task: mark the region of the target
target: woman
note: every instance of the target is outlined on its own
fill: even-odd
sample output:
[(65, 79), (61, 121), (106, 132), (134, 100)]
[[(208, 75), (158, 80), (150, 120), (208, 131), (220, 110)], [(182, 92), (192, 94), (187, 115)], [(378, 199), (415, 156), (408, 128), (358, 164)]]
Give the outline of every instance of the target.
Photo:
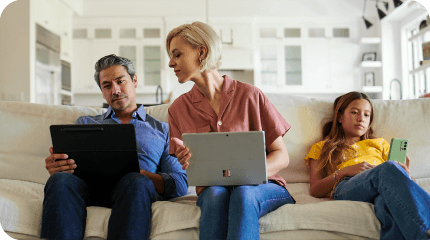
[(323, 128), (323, 140), (313, 145), (305, 160), (311, 171), (310, 181), (311, 189), (311, 195), (315, 197), (323, 197), (330, 195), (335, 200), (348, 200), (374, 203), (375, 213), (381, 224), (380, 239), (429, 239), (430, 219), (430, 196), (409, 177), (409, 157), (406, 158), (406, 164), (398, 162), (388, 161), (388, 154), (390, 146), (384, 138), (373, 138), (372, 124), (374, 116), (373, 107), (369, 98), (363, 93), (351, 92), (337, 98), (334, 103), (332, 118)]
[(169, 109), (169, 131), (171, 139), (169, 153), (176, 156), (185, 170), (188, 166), (191, 155), (188, 148), (184, 147), (182, 143), (182, 133), (216, 132), (255, 131), (265, 131), (267, 155), (267, 173), (269, 177), (269, 183), (255, 186), (246, 186), (224, 187), (220, 186), (202, 187), (197, 187), (196, 191), (198, 196), (197, 204), (201, 209), (200, 232), (200, 239), (259, 239), (259, 218), (285, 204), (295, 202), (285, 187), (286, 181), (276, 174), (289, 164), (289, 156), (282, 137), (288, 130), (290, 126), (282, 117), (265, 95), (258, 89), (250, 85), (233, 80), (227, 76), (221, 76), (217, 70), (221, 63), (221, 41), (213, 29), (204, 23), (194, 22), (195, 23), (182, 25), (172, 30), (167, 37), (166, 44), (167, 51), (170, 57), (169, 67), (173, 68), (180, 84), (191, 80), (195, 83), (193, 89), (176, 99)]

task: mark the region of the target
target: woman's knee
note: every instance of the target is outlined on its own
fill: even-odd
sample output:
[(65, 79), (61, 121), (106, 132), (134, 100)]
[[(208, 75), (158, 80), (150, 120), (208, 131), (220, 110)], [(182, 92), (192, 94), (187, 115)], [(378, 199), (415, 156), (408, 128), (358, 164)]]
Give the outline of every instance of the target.
[(253, 206), (257, 207), (258, 205), (258, 201), (253, 190), (252, 186), (242, 186), (235, 188), (231, 195), (230, 200), (231, 204), (242, 206)]
[(220, 186), (211, 186), (202, 191), (197, 201), (197, 205), (201, 207), (201, 206), (205, 205), (212, 206), (217, 204), (221, 204), (224, 202), (229, 201), (230, 195), (230, 193), (228, 189), (224, 187)]

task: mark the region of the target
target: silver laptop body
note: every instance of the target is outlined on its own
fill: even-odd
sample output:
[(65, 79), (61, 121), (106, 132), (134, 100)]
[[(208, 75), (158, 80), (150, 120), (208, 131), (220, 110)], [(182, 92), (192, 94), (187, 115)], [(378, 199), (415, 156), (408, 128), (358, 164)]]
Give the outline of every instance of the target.
[(216, 185), (220, 186), (231, 185), (255, 185), (267, 183), (266, 161), (265, 140), (264, 131), (254, 131), (250, 132), (222, 132), (200, 133), (186, 133), (182, 134), (184, 145), (190, 149), (191, 156), (187, 170), (188, 182), (189, 186), (211, 186)]

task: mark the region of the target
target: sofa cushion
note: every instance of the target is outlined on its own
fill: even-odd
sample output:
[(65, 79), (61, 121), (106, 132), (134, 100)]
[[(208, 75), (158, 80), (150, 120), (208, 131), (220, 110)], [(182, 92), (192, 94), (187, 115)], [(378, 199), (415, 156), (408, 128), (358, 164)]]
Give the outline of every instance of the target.
[[(25, 181), (16, 180), (0, 179), (0, 220), (2, 228), (6, 231), (30, 235), (39, 237), (41, 232), (41, 225), (42, 211), (44, 192), (44, 185)], [(192, 197), (192, 204), (186, 204), (191, 202), (188, 196), (182, 199), (180, 198), (173, 202), (165, 202), (161, 201), (157, 202), (152, 205), (153, 217), (151, 227), (151, 237), (168, 232), (184, 229), (193, 228), (197, 228), (199, 224), (200, 208), (195, 205), (195, 197)], [(106, 239), (108, 223), (111, 212), (111, 209), (93, 206), (87, 208), (87, 221), (85, 237), (98, 237)]]
[[(263, 233), (275, 231), (309, 229), (339, 232), (377, 239), (379, 235), (379, 223), (374, 214), (372, 204), (348, 201), (326, 201), (329, 199), (319, 199), (309, 196), (309, 183), (298, 183), (289, 185), (290, 192), (297, 201), (296, 205), (288, 204), (281, 207), (277, 210), (266, 215), (260, 219), (260, 232)], [(32, 236), (40, 236), (44, 185), (25, 181), (0, 179), (0, 217), (1, 226), (5, 231), (26, 234)], [(198, 228), (200, 217), (200, 208), (195, 204), (198, 197), (194, 196), (186, 196), (168, 201), (156, 201), (152, 206), (151, 238), (155, 238), (162, 234), (183, 229)], [(85, 237), (98, 237), (106, 239), (108, 223), (111, 211), (105, 207), (87, 207), (88, 214)]]

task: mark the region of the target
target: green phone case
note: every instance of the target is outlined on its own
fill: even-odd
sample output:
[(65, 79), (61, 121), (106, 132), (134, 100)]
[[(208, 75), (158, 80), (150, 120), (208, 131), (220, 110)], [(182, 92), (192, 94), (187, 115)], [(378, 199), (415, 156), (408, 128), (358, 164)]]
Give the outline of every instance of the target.
[(408, 139), (392, 138), (391, 140), (390, 149), (388, 157), (388, 160), (397, 161), (405, 164), (406, 162), (406, 158), (408, 143)]

